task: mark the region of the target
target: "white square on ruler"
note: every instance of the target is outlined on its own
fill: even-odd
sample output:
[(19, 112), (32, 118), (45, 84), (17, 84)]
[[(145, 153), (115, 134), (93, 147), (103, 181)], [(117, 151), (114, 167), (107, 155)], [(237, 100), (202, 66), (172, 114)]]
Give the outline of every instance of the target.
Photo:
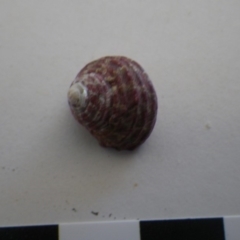
[(120, 240), (127, 239), (136, 240), (140, 240), (140, 234), (139, 221), (118, 221), (114, 222), (96, 222), (90, 223), (92, 222), (86, 223), (67, 223), (59, 225), (59, 240)]
[(226, 240), (239, 240), (240, 238), (240, 217), (224, 217), (224, 222), (225, 234)]

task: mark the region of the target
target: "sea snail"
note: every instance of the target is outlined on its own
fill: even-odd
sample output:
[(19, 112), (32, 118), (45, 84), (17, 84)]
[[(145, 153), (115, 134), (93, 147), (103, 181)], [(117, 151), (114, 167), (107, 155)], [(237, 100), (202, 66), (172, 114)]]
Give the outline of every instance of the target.
[(155, 125), (157, 114), (157, 97), (153, 85), (148, 76), (141, 66), (136, 62), (126, 57), (120, 56), (107, 56), (89, 63), (79, 72), (69, 88), (68, 95), (68, 102), (72, 113), (75, 119), (81, 124), (97, 139), (101, 146), (114, 148), (118, 150), (131, 150), (142, 144), (150, 135)]

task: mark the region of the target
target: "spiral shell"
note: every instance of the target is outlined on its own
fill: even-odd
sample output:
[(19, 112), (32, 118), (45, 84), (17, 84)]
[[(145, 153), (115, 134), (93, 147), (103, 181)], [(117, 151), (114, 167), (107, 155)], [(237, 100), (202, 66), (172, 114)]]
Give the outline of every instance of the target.
[(120, 56), (107, 56), (94, 61), (86, 65), (78, 74), (72, 83), (68, 92), (68, 101), (72, 114), (78, 122), (88, 129), (91, 134), (99, 141), (100, 145), (107, 147), (111, 147), (120, 150), (131, 150), (137, 147), (146, 140), (152, 131), (156, 121), (157, 111), (157, 97), (153, 86), (148, 76), (140, 65), (134, 61), (128, 58)]

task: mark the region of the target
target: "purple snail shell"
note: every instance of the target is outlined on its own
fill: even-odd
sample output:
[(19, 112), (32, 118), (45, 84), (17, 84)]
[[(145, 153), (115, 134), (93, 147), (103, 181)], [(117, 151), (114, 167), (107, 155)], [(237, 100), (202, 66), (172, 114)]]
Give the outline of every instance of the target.
[(157, 114), (157, 97), (153, 86), (148, 76), (141, 66), (136, 62), (128, 58), (121, 56), (107, 56), (89, 63), (80, 71), (71, 85), (68, 92), (68, 102), (72, 113), (76, 120), (86, 128), (99, 142), (101, 146), (114, 148), (118, 150), (132, 150), (144, 142), (150, 135), (155, 125)]

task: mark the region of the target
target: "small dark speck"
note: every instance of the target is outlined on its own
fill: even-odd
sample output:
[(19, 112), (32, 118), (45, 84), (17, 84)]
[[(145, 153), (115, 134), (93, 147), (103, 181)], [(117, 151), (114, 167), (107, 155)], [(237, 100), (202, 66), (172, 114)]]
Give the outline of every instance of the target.
[(109, 218), (113, 215), (110, 213), (109, 216)]
[(74, 212), (77, 212), (76, 208), (72, 208), (73, 213)]
[(101, 216), (104, 218), (105, 218), (105, 215)]
[(116, 217), (113, 218), (116, 219)]
[(206, 124), (205, 127), (208, 131), (209, 130), (211, 129), (211, 126), (208, 124)]
[(12, 172), (16, 171), (14, 170), (16, 169), (12, 169)]
[(96, 216), (98, 216), (99, 212), (97, 212), (91, 211), (92, 214)]
[(127, 217), (124, 217), (124, 221), (126, 218)]
[(138, 183), (136, 183), (135, 182), (134, 187), (137, 187), (138, 185)]
[(2, 169), (3, 170), (6, 168), (3, 166)]

